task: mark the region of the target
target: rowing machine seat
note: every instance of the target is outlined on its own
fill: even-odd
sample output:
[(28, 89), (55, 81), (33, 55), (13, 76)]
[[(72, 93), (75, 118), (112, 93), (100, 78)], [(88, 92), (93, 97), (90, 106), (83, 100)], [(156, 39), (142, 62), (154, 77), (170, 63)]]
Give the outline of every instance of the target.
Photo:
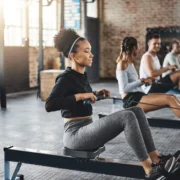
[(104, 146), (97, 148), (97, 149), (85, 151), (81, 151), (70, 149), (66, 147), (63, 147), (63, 154), (67, 156), (75, 157), (80, 158), (90, 159), (94, 159), (101, 153), (105, 151), (105, 146)]

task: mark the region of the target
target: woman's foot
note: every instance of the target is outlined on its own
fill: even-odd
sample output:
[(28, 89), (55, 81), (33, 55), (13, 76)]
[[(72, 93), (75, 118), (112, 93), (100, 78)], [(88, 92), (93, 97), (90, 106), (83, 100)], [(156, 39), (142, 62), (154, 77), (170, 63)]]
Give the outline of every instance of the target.
[(171, 174), (175, 173), (176, 171), (180, 169), (180, 164), (177, 160), (176, 162), (176, 158), (172, 156), (172, 157), (166, 160), (167, 159), (161, 159), (159, 163), (155, 164), (152, 164), (152, 170), (150, 174), (145, 175), (145, 179), (150, 180), (166, 180), (168, 175)]

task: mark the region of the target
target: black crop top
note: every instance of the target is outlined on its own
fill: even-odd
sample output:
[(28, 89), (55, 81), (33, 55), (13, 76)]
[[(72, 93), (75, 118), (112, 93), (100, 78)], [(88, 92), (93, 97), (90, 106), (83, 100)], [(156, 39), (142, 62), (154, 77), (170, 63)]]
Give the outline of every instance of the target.
[(56, 78), (56, 83), (51, 92), (46, 102), (46, 109), (48, 112), (53, 111), (61, 110), (62, 117), (66, 118), (77, 117), (87, 116), (92, 115), (92, 108), (91, 104), (85, 105), (83, 105), (83, 101), (78, 101), (77, 103), (74, 95), (79, 93), (83, 93), (92, 92), (92, 89), (87, 79), (86, 71), (83, 75), (82, 73), (72, 70), (69, 66), (63, 73)]

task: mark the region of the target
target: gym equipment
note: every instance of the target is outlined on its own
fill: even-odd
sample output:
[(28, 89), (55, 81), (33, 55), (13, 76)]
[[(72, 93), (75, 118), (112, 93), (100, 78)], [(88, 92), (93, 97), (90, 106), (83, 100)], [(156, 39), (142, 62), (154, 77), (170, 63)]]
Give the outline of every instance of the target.
[[(140, 179), (144, 178), (144, 172), (143, 168), (139, 164), (139, 162), (123, 161), (119, 159), (115, 159), (99, 157), (100, 154), (106, 150), (104, 146), (93, 150), (81, 151), (74, 150), (64, 147), (61, 152), (55, 152), (22, 148), (21, 148), (10, 146), (12, 147), (4, 147), (4, 180), (24, 180), (24, 175), (17, 175), (21, 167), (22, 163), (37, 165), (52, 167), (65, 169), (83, 171), (111, 175), (126, 177), (133, 178), (140, 178)], [(10, 162), (17, 162), (17, 165), (11, 177), (10, 174)], [(170, 176), (173, 176), (173, 180), (177, 177), (180, 178), (179, 172), (180, 170), (174, 174)], [(105, 99), (104, 95), (97, 96), (97, 100)], [(91, 102), (89, 101), (84, 103), (84, 105)], [(165, 179), (170, 180), (169, 177)], [(180, 151), (179, 152), (180, 155)]]
[[(154, 117), (147, 117), (149, 124), (151, 127), (155, 127), (168, 128), (180, 129), (180, 120), (173, 119)], [(112, 102), (117, 101), (122, 101), (122, 99), (121, 98), (113, 97), (106, 97), (102, 94), (98, 94), (97, 96), (96, 94), (97, 100), (97, 101), (102, 100), (108, 99), (112, 99), (114, 101)], [(85, 105), (90, 104), (92, 100), (88, 99), (83, 102), (84, 104)], [(106, 114), (99, 114), (99, 117), (102, 117), (108, 115)], [(147, 104), (149, 103), (145, 103), (143, 104)], [(157, 106), (159, 105), (155, 105), (153, 106)], [(174, 108), (177, 109), (179, 108)], [(171, 108), (173, 108), (172, 106)]]
[[(116, 159), (110, 159), (97, 157), (105, 150), (104, 146), (92, 151), (77, 151), (69, 149), (64, 147), (61, 153), (46, 151), (30, 149), (24, 149), (16, 147), (10, 146), (12, 147), (4, 147), (4, 180), (15, 180), (22, 164), (23, 163), (37, 165), (52, 167), (65, 169), (74, 170), (104, 174), (119, 176), (139, 178), (144, 178), (144, 169), (140, 166), (138, 162), (127, 162)], [(11, 178), (10, 177), (10, 162), (16, 162), (18, 163)]]
[[(23, 175), (19, 175), (22, 177), (18, 179), (17, 175), (19, 171), (22, 164), (23, 163), (37, 165), (52, 167), (65, 169), (82, 171), (103, 174), (119, 176), (134, 178), (140, 178), (140, 179), (144, 178), (144, 169), (140, 166), (138, 162), (129, 162), (131, 161), (126, 162), (119, 159), (112, 159), (102, 158), (98, 156), (105, 150), (104, 146), (94, 150), (88, 151), (78, 151), (70, 149), (64, 147), (61, 153), (39, 150), (30, 149), (26, 149), (10, 146), (12, 147), (4, 147), (4, 180), (24, 180)], [(16, 162), (18, 163), (14, 171), (12, 178), (10, 178), (10, 162)], [(166, 178), (166, 180), (178, 180), (180, 177), (180, 170), (170, 176), (170, 178)], [(179, 149), (174, 156), (178, 156), (180, 153)]]

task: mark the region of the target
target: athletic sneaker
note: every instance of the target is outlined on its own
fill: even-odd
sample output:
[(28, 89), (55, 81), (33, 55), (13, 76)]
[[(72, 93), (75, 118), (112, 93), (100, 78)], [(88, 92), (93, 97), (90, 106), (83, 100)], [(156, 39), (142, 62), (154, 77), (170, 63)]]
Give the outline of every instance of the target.
[(175, 152), (173, 156), (176, 158), (176, 161), (180, 162), (180, 150), (179, 150)]
[(179, 154), (176, 159), (176, 161), (180, 162), (180, 154)]
[(164, 172), (162, 170), (161, 166), (157, 164), (154, 164), (153, 162), (152, 166), (152, 170), (151, 174), (145, 175), (145, 179), (148, 180), (166, 180), (167, 179), (164, 174)]
[(174, 166), (172, 172), (171, 170), (171, 174), (177, 173), (180, 169), (180, 155), (176, 158), (176, 162)]
[(161, 155), (159, 156), (160, 160), (159, 164), (160, 163), (161, 164), (165, 164), (167, 161), (168, 160), (174, 155), (169, 154), (167, 155)]
[(180, 151), (179, 150), (177, 151), (172, 155), (164, 155), (160, 156), (160, 162), (159, 163), (162, 167), (162, 169), (164, 165), (164, 168), (166, 163), (171, 157), (175, 157), (172, 159), (175, 159), (174, 165), (171, 170), (168, 170), (168, 173), (172, 174), (179, 170), (180, 170)]
[(172, 157), (165, 162), (165, 163), (163, 162), (155, 164), (154, 162), (152, 165), (152, 170), (151, 174), (147, 175), (145, 175), (145, 179), (150, 180), (166, 180), (168, 176), (168, 174), (171, 174), (175, 172), (179, 166), (177, 166), (177, 162), (175, 157), (172, 156)]
[(163, 170), (168, 173), (173, 173), (176, 168), (177, 162), (175, 157), (173, 155), (169, 160), (168, 159), (164, 165), (164, 167), (163, 166), (163, 164), (161, 164), (159, 165), (163, 168), (165, 169)]
[(160, 162), (159, 163), (163, 165), (164, 164), (168, 161), (166, 160), (168, 160), (172, 157), (175, 157), (176, 161), (179, 162), (180, 162), (180, 150), (176, 151), (172, 156), (172, 154), (164, 155), (163, 154), (159, 156), (160, 160)]

